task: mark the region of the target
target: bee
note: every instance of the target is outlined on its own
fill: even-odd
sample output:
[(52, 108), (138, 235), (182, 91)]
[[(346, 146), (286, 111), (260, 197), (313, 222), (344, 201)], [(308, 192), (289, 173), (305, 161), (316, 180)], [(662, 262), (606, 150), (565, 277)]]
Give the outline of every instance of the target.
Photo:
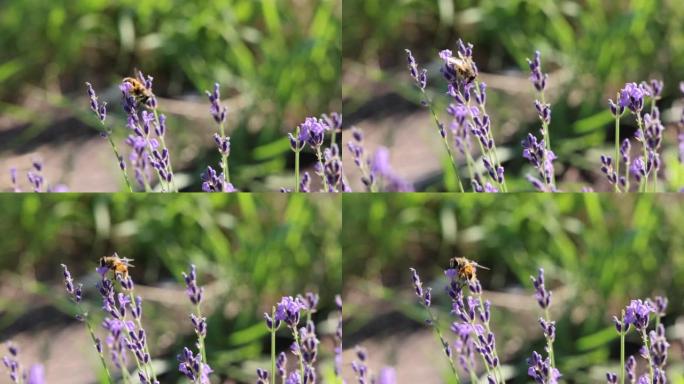
[(478, 263), (463, 257), (454, 257), (450, 259), (450, 268), (456, 270), (459, 278), (469, 281), (474, 279), (476, 276), (476, 272), (477, 268), (489, 270), (490, 269), (480, 265)]
[(120, 258), (116, 252), (111, 256), (103, 256), (100, 260), (100, 268), (107, 268), (115, 272), (115, 274), (120, 274), (124, 277), (128, 277), (128, 269), (135, 266), (129, 263), (134, 259)]
[(447, 61), (447, 65), (448, 65), (463, 79), (468, 83), (472, 82), (477, 76), (475, 65), (470, 56), (464, 56), (459, 50), (458, 54), (458, 58), (454, 57), (450, 57)]
[(151, 90), (147, 88), (143, 82), (140, 79), (132, 77), (125, 77), (121, 82), (130, 84), (130, 94), (138, 103), (143, 105), (147, 103), (149, 99), (153, 97)]

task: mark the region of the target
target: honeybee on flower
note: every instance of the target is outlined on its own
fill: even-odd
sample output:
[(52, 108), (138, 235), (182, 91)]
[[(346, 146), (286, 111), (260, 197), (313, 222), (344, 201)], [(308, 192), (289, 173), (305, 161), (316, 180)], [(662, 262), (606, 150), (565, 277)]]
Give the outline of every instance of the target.
[(123, 84), (127, 84), (127, 91), (138, 103), (142, 104), (146, 104), (153, 96), (152, 91), (139, 79), (132, 77), (125, 77), (122, 81)]
[(135, 260), (126, 258), (120, 258), (116, 252), (111, 256), (104, 256), (100, 258), (100, 266), (97, 270), (102, 274), (103, 274), (110, 270), (118, 275), (122, 275), (124, 278), (128, 276), (128, 269), (134, 267), (130, 262)]
[(480, 265), (476, 262), (463, 257), (454, 257), (450, 259), (450, 268), (456, 270), (458, 278), (468, 281), (473, 280), (476, 276), (476, 272), (478, 268), (489, 270), (489, 268)]

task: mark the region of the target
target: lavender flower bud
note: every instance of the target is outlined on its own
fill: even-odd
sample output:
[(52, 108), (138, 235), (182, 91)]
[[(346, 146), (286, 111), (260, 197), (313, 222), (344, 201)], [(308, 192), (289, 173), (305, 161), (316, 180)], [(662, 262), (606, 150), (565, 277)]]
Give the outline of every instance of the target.
[(545, 287), (544, 272), (543, 268), (540, 268), (537, 277), (531, 276), (532, 281), (536, 291), (535, 296), (539, 305), (543, 309), (549, 308), (551, 301), (551, 292), (547, 291)]
[(218, 83), (215, 83), (213, 92), (205, 91), (208, 97), (210, 102), (210, 112), (216, 123), (221, 124), (225, 123), (227, 112), (227, 108), (221, 105), (220, 104), (220, 93), (219, 89), (220, 87)]

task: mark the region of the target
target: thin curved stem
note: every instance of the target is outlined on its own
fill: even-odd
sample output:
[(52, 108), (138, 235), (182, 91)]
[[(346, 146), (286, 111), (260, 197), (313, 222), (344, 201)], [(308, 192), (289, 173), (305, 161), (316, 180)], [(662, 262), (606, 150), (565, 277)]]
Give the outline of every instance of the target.
[(128, 177), (128, 175), (125, 169), (122, 169), (120, 165), (123, 160), (118, 151), (118, 149), (116, 145), (111, 137), (111, 133), (105, 133), (109, 142), (110, 146), (111, 146), (117, 160), (117, 164), (122, 173), (124, 180), (129, 191), (129, 192), (133, 192), (133, 189)]
[(421, 88), (421, 92), (423, 96), (423, 100), (424, 104), (428, 107), (432, 115), (434, 121), (438, 129), (438, 131), (443, 140), (445, 147), (450, 159), (455, 175), (459, 188), (460, 192), (465, 192), (461, 180), (459, 176), (458, 168), (456, 164), (454, 156), (450, 146), (448, 142), (446, 132), (442, 136), (442, 132), (444, 129), (424, 89)]
[[(432, 312), (429, 307), (425, 306), (426, 310), (428, 313), (430, 319), (430, 323), (441, 343), (445, 343), (445, 338), (444, 338), (436, 320)], [(445, 352), (445, 356), (448, 361), (457, 383), (458, 384), (460, 383), (460, 379), (455, 365), (452, 358)], [(444, 350), (444, 346), (442, 344), (442, 350)]]

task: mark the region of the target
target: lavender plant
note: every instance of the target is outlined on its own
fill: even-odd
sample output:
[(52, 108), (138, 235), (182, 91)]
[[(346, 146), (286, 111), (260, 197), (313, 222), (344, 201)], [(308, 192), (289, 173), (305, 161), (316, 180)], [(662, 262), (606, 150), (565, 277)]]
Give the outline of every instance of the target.
[(533, 61), (528, 59), (529, 66), (531, 73), (530, 79), (534, 86), (538, 94), (538, 99), (534, 101), (536, 110), (542, 125), (540, 142), (534, 135), (529, 134), (522, 144), (523, 150), (523, 157), (529, 161), (538, 172), (540, 179), (528, 175), (528, 179), (537, 190), (552, 192), (556, 191), (553, 161), (556, 157), (551, 148), (550, 143), (549, 126), (551, 119), (551, 105), (546, 103), (544, 93), (547, 82), (548, 74), (542, 73), (541, 68), (541, 55), (539, 51), (536, 51)]
[[(43, 162), (39, 160), (33, 160), (30, 170), (27, 171), (26, 176), (28, 182), (33, 192), (68, 192), (68, 188), (62, 184), (51, 186), (43, 174)], [(9, 172), (13, 192), (17, 193), (22, 191), (19, 185), (17, 175), (18, 177), (18, 172), (16, 168), (12, 167)]]
[(186, 293), (190, 301), (194, 307), (194, 313), (190, 313), (190, 319), (198, 339), (196, 344), (198, 351), (195, 356), (190, 348), (184, 347), (183, 353), (178, 356), (179, 365), (178, 370), (194, 383), (201, 384), (210, 384), (209, 375), (213, 372), (211, 368), (208, 364), (205, 344), (205, 340), (207, 332), (207, 318), (202, 316), (201, 306), (204, 295), (204, 288), (197, 285), (196, 266), (192, 264), (189, 274), (183, 273), (186, 286)]
[(87, 92), (90, 99), (90, 108), (99, 120), (102, 127), (101, 136), (107, 139), (115, 156), (124, 179), (124, 181), (129, 192), (133, 192), (133, 189), (128, 177), (126, 170), (126, 163), (120, 154), (117, 146), (111, 137), (112, 129), (105, 124), (106, 117), (107, 115), (106, 102), (100, 102), (90, 82), (86, 82)]
[(556, 332), (555, 322), (550, 320), (549, 308), (551, 303), (551, 292), (546, 290), (544, 275), (544, 270), (540, 267), (537, 277), (531, 276), (532, 281), (535, 289), (535, 297), (539, 306), (544, 312), (544, 317), (540, 317), (539, 322), (547, 342), (546, 346), (547, 358), (543, 359), (541, 355), (534, 351), (532, 356), (528, 361), (528, 375), (538, 383), (556, 384), (561, 376), (560, 372), (556, 367), (553, 348)]
[[(337, 133), (341, 130), (342, 122), (342, 115), (332, 112), (330, 116), (324, 114), (320, 118), (314, 117), (309, 117), (301, 124), (296, 127), (294, 133), (288, 133), (289, 145), (295, 156), (295, 192), (310, 192), (310, 176), (305, 172), (300, 180), (300, 154), (307, 145), (316, 153), (317, 162), (314, 168), (316, 174), (321, 180), (322, 192), (331, 192), (350, 191), (343, 174), (343, 168), (339, 148), (335, 140)], [(324, 147), (326, 134), (330, 134), (329, 148)], [(282, 192), (290, 192), (285, 187)]]
[(142, 322), (142, 297), (134, 295), (134, 282), (128, 273), (120, 273), (115, 271), (113, 278), (109, 278), (109, 267), (103, 266), (96, 269), (102, 280), (96, 285), (102, 298), (102, 307), (106, 316), (102, 326), (109, 332), (108, 343), (115, 364), (121, 371), (125, 382), (130, 381), (131, 377), (126, 367), (128, 356), (132, 356), (137, 368), (137, 376), (142, 383), (159, 384), (153, 365), (147, 342), (147, 337)]
[[(445, 125), (427, 91), (428, 71), (420, 66), (411, 51), (406, 49), (408, 69), (413, 82), (420, 92), (422, 105), (428, 108), (451, 163), (456, 179), (458, 190), (462, 192), (465, 178), (460, 172), (461, 166), (456, 156), (462, 157), (473, 192), (508, 192), (503, 165), (498, 156), (491, 128), (491, 119), (486, 110), (486, 84), (480, 81), (478, 69), (473, 59), (473, 44), (457, 41), (457, 51), (443, 50), (438, 53), (441, 64), (440, 72), (447, 82), (446, 94), (450, 97), (446, 113), (450, 117), (449, 127)], [(600, 156), (600, 170), (605, 176), (615, 192), (630, 192), (630, 179), (636, 182), (638, 192), (659, 191), (660, 172), (663, 168), (661, 156), (665, 128), (656, 102), (661, 99), (664, 86), (663, 81), (651, 80), (649, 82), (627, 83), (617, 94), (615, 101), (609, 99), (609, 106), (615, 122), (615, 150), (613, 155), (604, 154)], [(550, 141), (551, 106), (546, 99), (548, 75), (541, 70), (541, 52), (536, 51), (533, 58), (528, 60), (531, 81), (536, 92), (535, 107), (541, 123), (540, 136), (529, 133), (522, 142), (522, 156), (535, 168), (537, 175), (527, 175), (528, 180), (537, 191), (556, 192), (560, 190), (556, 180), (554, 162), (557, 158)], [(352, 139), (348, 145), (354, 161), (361, 170), (361, 181), (370, 192), (378, 191), (358, 130), (353, 130)], [(638, 128), (634, 138), (640, 147), (640, 154), (635, 157), (630, 153), (632, 144), (628, 138), (620, 141), (620, 119), (628, 112), (635, 117)], [(677, 136), (680, 152), (684, 154), (684, 135), (680, 132)], [(479, 147), (480, 160), (475, 158), (474, 147)], [(582, 191), (594, 191), (590, 186), (583, 186)], [(680, 125), (684, 128), (684, 116)], [(681, 89), (684, 94), (684, 84)]]
[(397, 380), (397, 375), (395, 369), (391, 367), (385, 367), (380, 370), (377, 376), (373, 375), (367, 364), (368, 358), (368, 354), (365, 348), (358, 346), (355, 349), (356, 360), (352, 361), (351, 365), (354, 373), (359, 384), (396, 384)]
[[(457, 317), (450, 327), (455, 336), (455, 342), (451, 342), (442, 334), (432, 309), (432, 288), (425, 288), (415, 268), (410, 268), (413, 287), (421, 306), (425, 308), (428, 317), (426, 324), (433, 329), (439, 341), (442, 352), (449, 362), (455, 382), (459, 383), (462, 379), (454, 363), (454, 350), (462, 373), (469, 377), (470, 382), (479, 382), (475, 354), (479, 355), (488, 383), (506, 383), (502, 372), (500, 360), (497, 354), (495, 336), (490, 327), (491, 314), (489, 301), (483, 300), (481, 284), (473, 273), (471, 277), (460, 269), (449, 268), (444, 271), (448, 281), (445, 290), (451, 300), (451, 314)], [(669, 345), (665, 336), (665, 329), (661, 321), (665, 314), (668, 302), (665, 297), (657, 297), (652, 300), (633, 300), (622, 312), (621, 318), (613, 317), (613, 321), (620, 336), (621, 350), (620, 373), (608, 372), (606, 378), (608, 383), (625, 383), (625, 378), (632, 384), (636, 383), (636, 357), (630, 356), (625, 363), (625, 336), (633, 328), (641, 339), (643, 344), (640, 353), (648, 363), (649, 373), (638, 378), (638, 384), (663, 384), (667, 382), (666, 375), (667, 352)], [(534, 296), (543, 313), (539, 320), (546, 342), (546, 358), (534, 350), (527, 362), (528, 374), (537, 384), (557, 384), (562, 375), (556, 365), (557, 360), (553, 349), (556, 333), (555, 322), (550, 319), (551, 292), (546, 289), (543, 269), (539, 269), (537, 276), (531, 276), (535, 292)], [(360, 383), (368, 382), (368, 376), (365, 350), (357, 350), (357, 359), (352, 367)], [(655, 328), (649, 332), (648, 326), (651, 316), (655, 321)], [(467, 286), (470, 295), (464, 295), (464, 290)]]
[[(75, 303), (77, 307), (76, 319), (84, 323), (85, 325), (97, 352), (103, 369), (110, 383), (113, 383), (112, 377), (106, 363), (103, 353), (103, 349), (101, 339), (96, 336), (89, 318), (88, 313), (82, 306), (82, 284), (75, 285), (70, 272), (65, 264), (60, 264), (63, 270), (64, 282), (66, 291), (71, 301)], [(117, 350), (112, 352), (112, 354), (116, 353), (117, 357), (121, 353), (122, 347)], [(121, 360), (117, 359), (112, 359), (118, 362)], [(120, 336), (120, 328), (117, 336)], [(106, 323), (110, 325), (111, 321)], [(119, 365), (118, 368), (122, 369)]]
[[(601, 170), (614, 187), (615, 192), (629, 192), (629, 174), (631, 174), (638, 186), (637, 190), (641, 192), (658, 191), (658, 173), (662, 166), (660, 152), (665, 126), (661, 123), (660, 112), (655, 103), (661, 98), (663, 87), (663, 82), (658, 80), (651, 80), (650, 82), (634, 83), (627, 83), (623, 89), (618, 93), (618, 101), (609, 100), (609, 105), (611, 112), (615, 118), (615, 158), (601, 154)], [(634, 115), (637, 122), (638, 129), (635, 134), (635, 140), (641, 144), (642, 154), (633, 159), (630, 156), (630, 144), (627, 138), (620, 146), (619, 141), (620, 118), (627, 111)], [(650, 112), (643, 113), (646, 96), (650, 101)], [(620, 158), (624, 166), (625, 171), (624, 175), (620, 174)], [(649, 189), (649, 180), (653, 181)]]
[[(319, 295), (309, 292), (303, 296), (299, 295), (295, 298), (285, 295), (276, 306), (272, 307), (271, 313), (264, 313), (265, 324), (271, 335), (271, 372), (258, 368), (257, 373), (257, 383), (271, 383), (276, 383), (276, 377), (280, 377), (282, 383), (293, 384), (314, 384), (318, 381), (315, 364), (317, 360), (319, 341), (316, 334), (316, 327), (312, 320), (312, 314), (316, 312), (319, 300)], [(291, 330), (294, 341), (290, 348), (291, 353), (298, 359), (298, 369), (287, 374), (286, 366), (287, 357), (283, 352), (276, 357), (275, 333), (283, 323)], [(305, 327), (298, 328), (303, 315), (305, 319)]]
[[(668, 302), (666, 297), (657, 296), (654, 300), (648, 299), (644, 301), (640, 299), (632, 300), (628, 306), (623, 310), (619, 319), (613, 315), (613, 321), (620, 336), (621, 361), (619, 375), (608, 371), (606, 380), (610, 383), (618, 383), (618, 375), (621, 384), (625, 384), (625, 377), (633, 384), (636, 379), (636, 369), (637, 363), (634, 356), (630, 356), (625, 364), (625, 335), (633, 328), (641, 339), (643, 345), (639, 354), (647, 361), (649, 373), (639, 376), (638, 384), (663, 384), (667, 382), (665, 369), (667, 361), (667, 352), (669, 345), (665, 336), (665, 329), (660, 320), (665, 316)], [(649, 322), (652, 316), (656, 319), (654, 330), (648, 331)]]
[(220, 165), (222, 170), (221, 174), (217, 175), (215, 170), (209, 166), (202, 178), (202, 190), (205, 192), (235, 192), (235, 189), (230, 182), (228, 160), (230, 153), (230, 137), (226, 136), (224, 126), (227, 115), (227, 107), (220, 105), (220, 97), (219, 84), (215, 83), (213, 92), (205, 91), (210, 101), (210, 112), (214, 120), (218, 125), (218, 132), (213, 135), (218, 151), (221, 156), (221, 161)]
[(347, 143), (347, 147), (353, 158), (354, 162), (361, 172), (361, 180), (368, 192), (410, 192), (414, 191), (413, 186), (409, 183), (397, 175), (392, 168), (389, 161), (389, 149), (385, 147), (381, 147), (377, 148), (373, 155), (369, 156), (364, 147), (364, 141), (363, 130), (352, 126), (352, 139)]
[(19, 358), (19, 348), (11, 341), (6, 344), (8, 355), (4, 355), (2, 359), (3, 364), (7, 370), (11, 382), (17, 384), (45, 384), (44, 373), (44, 367), (40, 364), (34, 364), (27, 370), (23, 370)]
[[(135, 78), (124, 78), (119, 86), (122, 96), (122, 105), (129, 131), (125, 142), (129, 149), (127, 160), (121, 153), (112, 136), (114, 128), (106, 124), (107, 112), (107, 103), (100, 101), (91, 83), (85, 83), (90, 107), (100, 123), (100, 133), (110, 144), (128, 191), (142, 190), (148, 192), (157, 189), (163, 192), (178, 192), (169, 150), (166, 141), (167, 128), (165, 115), (161, 113), (153, 88), (153, 78), (138, 71)], [(320, 117), (307, 117), (289, 137), (291, 147), (295, 154), (295, 191), (309, 192), (311, 188), (311, 177), (306, 173), (300, 178), (300, 152), (308, 145), (316, 155), (315, 174), (320, 178), (323, 192), (351, 192), (344, 175), (340, 151), (336, 141), (342, 126), (342, 115), (334, 112)], [(218, 128), (213, 138), (221, 158), (218, 169), (210, 166), (201, 174), (202, 190), (206, 192), (237, 192), (230, 179), (229, 162), (231, 147), (230, 138), (225, 131), (227, 108), (220, 103), (220, 87), (217, 82), (212, 91), (207, 91), (210, 113)], [(34, 163), (34, 168), (27, 176), (34, 192), (66, 191), (66, 187), (58, 185), (53, 188), (48, 185), (41, 173), (42, 163)], [(13, 191), (20, 192), (16, 169), (12, 168), (9, 172)], [(128, 168), (132, 168), (134, 183), (129, 179)], [(326, 146), (328, 135), (330, 139)]]
[[(451, 161), (456, 176), (460, 192), (464, 191), (456, 162), (452, 145), (456, 147), (465, 157), (471, 183), (474, 191), (506, 192), (507, 188), (504, 173), (504, 168), (499, 160), (491, 128), (491, 120), (486, 111), (486, 84), (478, 80), (478, 70), (473, 58), (473, 45), (459, 39), (457, 43), (457, 57), (448, 49), (440, 51), (439, 56), (443, 63), (440, 71), (447, 82), (447, 94), (453, 99), (447, 108), (447, 113), (453, 118), (451, 126), (451, 137), (440, 120), (425, 90), (427, 83), (427, 70), (419, 68), (410, 50), (406, 50), (409, 66), (409, 71), (423, 97), (422, 104), (429, 108)], [(471, 138), (475, 139), (479, 146), (482, 161), (488, 181), (484, 181), (481, 175), (476, 172), (472, 153)], [(475, 101), (474, 106), (471, 101), (473, 97)]]

